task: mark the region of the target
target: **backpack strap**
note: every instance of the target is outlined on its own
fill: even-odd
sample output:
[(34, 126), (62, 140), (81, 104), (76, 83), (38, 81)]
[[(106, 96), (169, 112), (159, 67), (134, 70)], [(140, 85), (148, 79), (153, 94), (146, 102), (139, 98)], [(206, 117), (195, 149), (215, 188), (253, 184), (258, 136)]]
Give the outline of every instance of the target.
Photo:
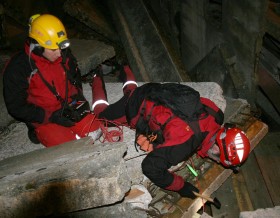
[(215, 122), (218, 124), (222, 125), (224, 120), (224, 114), (220, 109), (217, 113), (215, 110), (208, 106), (203, 104), (204, 108), (205, 108), (206, 112), (215, 118)]
[(222, 111), (220, 109), (217, 113), (215, 110), (208, 106), (204, 104), (202, 104), (203, 106), (203, 112), (204, 110), (205, 114), (200, 114), (200, 118), (199, 116), (198, 119), (192, 120), (185, 120), (185, 121), (190, 127), (193, 131), (199, 143), (201, 144), (204, 138), (204, 134), (201, 131), (199, 124), (199, 120), (202, 119), (203, 119), (210, 115), (214, 117), (215, 118), (215, 122), (221, 125), (222, 124), (224, 119), (224, 115)]
[[(222, 111), (220, 109), (217, 113), (215, 110), (208, 106), (203, 104), (203, 107), (206, 113), (200, 119), (203, 119), (210, 115), (214, 117), (215, 118), (215, 122), (221, 125), (222, 124), (224, 119), (224, 115)], [(201, 131), (199, 124), (199, 119), (195, 120), (191, 121), (187, 121), (185, 120), (193, 131), (197, 139), (200, 144), (199, 146), (201, 146), (202, 141), (203, 141), (205, 136)]]
[(201, 131), (200, 127), (199, 122), (198, 120), (192, 121), (186, 121), (185, 119), (185, 121), (190, 127), (193, 131), (195, 136), (198, 141), (199, 144), (201, 144), (204, 138), (204, 137)]
[(143, 134), (148, 134), (149, 130), (149, 126), (148, 124), (151, 118), (151, 117), (154, 107), (157, 105), (153, 104), (153, 105), (149, 112), (150, 113), (146, 116), (146, 120), (144, 117), (144, 113), (146, 109), (146, 100), (144, 100), (143, 106), (142, 106), (139, 117), (136, 127), (136, 135)]

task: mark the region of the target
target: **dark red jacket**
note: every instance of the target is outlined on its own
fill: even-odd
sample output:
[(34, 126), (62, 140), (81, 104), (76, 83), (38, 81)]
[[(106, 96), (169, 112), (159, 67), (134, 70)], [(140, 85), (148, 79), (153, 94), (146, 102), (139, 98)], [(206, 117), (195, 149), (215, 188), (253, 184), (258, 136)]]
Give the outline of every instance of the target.
[[(42, 56), (39, 56), (29, 52), (29, 46), (27, 42), (25, 45), (25, 50), (20, 52), (13, 56), (5, 68), (3, 77), (4, 89), (4, 99), (9, 113), (16, 119), (26, 123), (31, 123), (34, 125), (40, 125), (48, 122), (49, 117), (51, 113), (61, 108), (61, 103), (48, 88), (38, 74), (33, 69), (38, 68), (45, 80), (50, 84), (54, 86), (57, 92), (65, 100), (66, 86), (66, 74), (62, 64), (62, 57), (58, 58), (55, 62), (51, 62)], [(71, 96), (77, 94), (79, 89), (81, 89), (81, 83), (80, 76), (76, 61), (70, 52), (70, 50), (65, 51), (65, 63), (64, 65), (68, 71), (68, 101), (71, 101)]]

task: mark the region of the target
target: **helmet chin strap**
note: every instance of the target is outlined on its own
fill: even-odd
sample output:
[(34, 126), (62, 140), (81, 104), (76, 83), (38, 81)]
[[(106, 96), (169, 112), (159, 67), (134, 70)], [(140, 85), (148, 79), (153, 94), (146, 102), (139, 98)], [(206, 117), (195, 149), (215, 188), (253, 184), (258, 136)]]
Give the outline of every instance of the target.
[(231, 166), (230, 169), (232, 169), (234, 174), (240, 173), (239, 172), (240, 167), (238, 166)]
[(59, 52), (61, 52), (62, 62), (64, 65), (66, 62), (66, 57), (67, 49), (64, 49)]
[[(218, 163), (220, 163), (220, 159), (218, 155), (215, 153), (214, 153), (212, 148), (210, 148), (207, 153), (209, 158), (217, 162)], [(231, 166), (231, 163), (226, 163), (228, 166), (233, 172), (235, 174), (239, 172), (239, 166)]]

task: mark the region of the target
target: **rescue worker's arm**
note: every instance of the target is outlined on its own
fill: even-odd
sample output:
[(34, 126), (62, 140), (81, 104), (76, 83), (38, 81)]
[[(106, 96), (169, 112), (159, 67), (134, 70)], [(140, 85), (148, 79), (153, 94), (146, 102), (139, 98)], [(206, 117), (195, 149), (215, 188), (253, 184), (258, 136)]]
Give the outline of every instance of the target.
[(113, 121), (120, 123), (125, 123), (127, 122), (125, 114), (125, 105), (127, 101), (128, 96), (124, 95), (121, 99), (116, 102), (112, 104), (111, 104), (104, 109), (98, 116), (99, 118), (103, 118), (108, 120)]
[(156, 149), (149, 153), (142, 163), (142, 169), (144, 174), (156, 185), (162, 188), (178, 192), (182, 197), (196, 198), (192, 191), (199, 192), (199, 190), (189, 183), (185, 181), (182, 177), (168, 171), (171, 166), (174, 166), (183, 161), (187, 159), (195, 152), (196, 148), (193, 147), (194, 141), (194, 135), (190, 138), (184, 143), (179, 145), (164, 147)]
[(3, 78), (4, 92), (4, 98), (9, 114), (18, 120), (25, 122), (35, 122), (42, 123), (44, 119), (45, 113), (43, 109), (33, 104), (28, 103), (27, 100), (28, 95), (27, 91), (28, 87), (28, 76), (26, 70), (30, 66), (21, 66), (24, 64), (14, 61), (13, 63), (7, 66), (4, 72)]

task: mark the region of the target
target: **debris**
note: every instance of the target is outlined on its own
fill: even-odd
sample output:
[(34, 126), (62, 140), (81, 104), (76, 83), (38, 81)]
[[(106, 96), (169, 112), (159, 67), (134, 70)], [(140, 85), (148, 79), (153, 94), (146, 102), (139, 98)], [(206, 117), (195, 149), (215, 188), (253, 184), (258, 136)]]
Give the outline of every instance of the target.
[(128, 194), (125, 198), (125, 202), (130, 203), (132, 207), (133, 208), (141, 208), (147, 210), (150, 203), (152, 199), (152, 197), (148, 191), (144, 186), (140, 185), (135, 185), (131, 187), (131, 189)]

